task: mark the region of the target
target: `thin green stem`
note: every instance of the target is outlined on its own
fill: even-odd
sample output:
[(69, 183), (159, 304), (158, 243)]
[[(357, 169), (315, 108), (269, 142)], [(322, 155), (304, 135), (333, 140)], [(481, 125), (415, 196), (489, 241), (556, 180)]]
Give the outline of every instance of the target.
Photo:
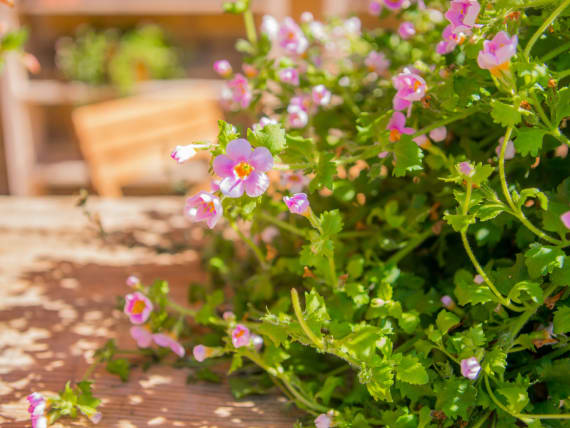
[(316, 337), (316, 336), (311, 330), (304, 319), (302, 311), (299, 300), (299, 296), (297, 291), (294, 287), (291, 290), (291, 295), (293, 307), (296, 316), (301, 327), (307, 336), (315, 345), (318, 349), (322, 350), (324, 349), (324, 345), (322, 340)]
[(327, 255), (329, 268), (329, 273), (330, 277), (331, 285), (333, 289), (337, 287), (338, 285), (338, 279), (336, 274), (336, 270), (334, 258), (334, 254), (330, 255), (331, 254)]
[(253, 46), (257, 45), (257, 37), (254, 19), (252, 11), (248, 8), (243, 14), (246, 31), (247, 36), (249, 41)]
[(230, 222), (230, 226), (235, 230), (238, 235), (244, 242), (253, 252), (261, 265), (262, 269), (267, 269), (267, 265), (263, 254), (259, 247), (239, 229), (235, 223), (236, 222)]
[(102, 361), (103, 358), (104, 357), (100, 356), (95, 359), (95, 360), (86, 370), (81, 380), (81, 381), (85, 381), (89, 380), (89, 379), (98, 366)]
[(545, 62), (550, 60), (563, 53), (567, 52), (570, 48), (570, 42), (568, 42), (554, 49), (542, 57), (539, 61), (541, 62)]
[(535, 94), (531, 94), (531, 98), (533, 103), (533, 105), (537, 111), (541, 119), (548, 129), (552, 129), (552, 124), (551, 122), (546, 115), (542, 107), (541, 103)]
[(483, 416), (470, 428), (479, 428), (487, 421), (489, 417), (492, 413), (492, 410), (490, 410), (483, 414)]
[(196, 311), (192, 309), (183, 307), (175, 302), (169, 300), (167, 304), (167, 307), (172, 309), (181, 314), (186, 316), (195, 317), (196, 313)]
[(527, 44), (523, 52), (524, 56), (528, 61), (530, 53), (534, 45), (539, 38), (558, 16), (562, 13), (564, 9), (570, 6), (570, 0), (566, 0), (562, 2), (542, 24), (533, 35)]
[(261, 211), (256, 215), (260, 218), (275, 225), (280, 228), (296, 235), (306, 238), (306, 233), (304, 230), (290, 224), (286, 222), (276, 218), (264, 212)]
[(421, 129), (412, 135), (412, 138), (425, 134), (434, 129), (465, 118), (475, 113), (480, 109), (474, 108), (461, 113), (439, 121), (434, 122), (426, 127)]
[(530, 419), (570, 419), (570, 414), (523, 414), (511, 411), (499, 401), (491, 389), (489, 380), (487, 375), (485, 375), (484, 380), (487, 391), (489, 395), (492, 400), (500, 409), (514, 417), (523, 421)]
[(570, 75), (570, 69), (565, 69), (567, 70), (562, 71), (557, 74), (557, 78), (560, 80), (561, 80), (566, 77)]
[(433, 231), (429, 228), (416, 237), (410, 240), (405, 247), (401, 249), (389, 258), (386, 262), (386, 264), (396, 264), (424, 242), (428, 238), (433, 235)]

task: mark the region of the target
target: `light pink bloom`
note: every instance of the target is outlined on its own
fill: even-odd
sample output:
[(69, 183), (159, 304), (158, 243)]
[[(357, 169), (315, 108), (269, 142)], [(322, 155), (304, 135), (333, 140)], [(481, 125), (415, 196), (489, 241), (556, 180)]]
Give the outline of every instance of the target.
[(388, 124), (386, 129), (390, 130), (389, 139), (390, 142), (396, 142), (400, 140), (402, 134), (412, 134), (416, 131), (413, 128), (405, 127), (406, 118), (403, 113), (399, 112), (394, 112)]
[(423, 134), (411, 139), (420, 147), (424, 147), (428, 145), (429, 145), (430, 141), (429, 140), (425, 134)]
[(314, 17), (312, 13), (308, 11), (306, 11), (301, 14), (301, 22), (305, 23), (309, 23), (313, 21), (314, 19)]
[(461, 360), (461, 372), (463, 376), (471, 380), (475, 380), (478, 376), (481, 369), (481, 367), (478, 361), (475, 357), (471, 357), (466, 359)]
[(230, 321), (235, 319), (235, 315), (233, 312), (229, 311), (226, 311), (222, 314), (222, 318), (226, 321)]
[(296, 106), (298, 107), (305, 111), (308, 111), (311, 106), (311, 97), (305, 94), (301, 95), (298, 95), (291, 98), (289, 106), (290, 105)]
[(101, 412), (95, 412), (90, 418), (89, 416), (90, 421), (94, 424), (98, 424), (101, 420), (103, 416)]
[(495, 36), (491, 41), (485, 40), (483, 44), (483, 50), (480, 51), (477, 58), (477, 62), (480, 68), (487, 69), (494, 75), (499, 74), (503, 70), (508, 70), (510, 60), (516, 53), (518, 40), (516, 34), (510, 38), (506, 32), (502, 31), (495, 35)]
[(288, 208), (290, 212), (294, 214), (305, 215), (307, 214), (310, 207), (310, 204), (307, 197), (306, 193), (297, 193), (290, 197), (284, 195), (283, 199)]
[(279, 78), (281, 82), (296, 86), (300, 85), (299, 84), (299, 74), (297, 69), (295, 68), (284, 68), (279, 71)]
[(200, 362), (202, 362), (210, 356), (211, 356), (212, 352), (211, 348), (205, 346), (201, 344), (196, 346), (193, 349), (193, 355), (196, 360)]
[(275, 237), (279, 236), (279, 229), (273, 226), (268, 226), (262, 231), (260, 235), (261, 241), (268, 244), (272, 242)]
[(397, 92), (393, 100), (393, 105), (395, 110), (401, 110), (408, 109), (408, 114), (410, 113), (412, 102), (421, 100), (425, 95), (427, 88), (426, 82), (422, 77), (406, 68), (399, 74), (393, 78), (393, 84)]
[(277, 38), (279, 31), (279, 24), (277, 20), (273, 16), (269, 15), (264, 15), (262, 19), (262, 23), (260, 28), (261, 32), (267, 36), (271, 42)]
[(477, 0), (452, 0), (449, 9), (444, 15), (455, 28), (462, 27), (470, 28), (474, 26), (480, 10), (480, 6)]
[(230, 64), (227, 60), (219, 60), (214, 62), (213, 67), (214, 71), (219, 75), (223, 77), (229, 77), (232, 73), (232, 68)]
[(301, 29), (292, 18), (286, 17), (281, 25), (277, 36), (279, 44), (287, 53), (294, 55), (300, 55), (304, 53), (308, 46), (308, 42)]
[(172, 337), (166, 334), (159, 333), (157, 334), (153, 334), (152, 338), (157, 345), (161, 347), (166, 347), (170, 348), (173, 352), (181, 358), (185, 355), (185, 351), (183, 346), (177, 341)]
[(439, 42), (436, 48), (437, 54), (444, 55), (454, 50), (457, 45), (457, 40), (456, 35), (453, 31), (454, 28), (452, 24), (448, 24), (450, 25), (446, 26), (442, 33), (443, 41)]
[(322, 413), (314, 420), (316, 428), (330, 428), (332, 422), (331, 418), (328, 414)]
[(149, 348), (152, 343), (152, 333), (147, 328), (139, 326), (132, 326), (130, 330), (131, 337), (135, 340), (139, 348)]
[(46, 417), (42, 415), (43, 416), (32, 417), (32, 428), (47, 428), (47, 419)]
[(359, 36), (361, 33), (361, 26), (362, 26), (361, 22), (359, 18), (355, 16), (354, 16), (345, 20), (343, 24), (343, 28), (348, 36)]
[(232, 100), (242, 108), (247, 108), (252, 100), (252, 94), (250, 86), (248, 81), (241, 73), (237, 73), (233, 79), (228, 82), (228, 86), (231, 91), (232, 96)]
[(220, 184), (220, 189), (223, 194), (232, 198), (237, 198), (242, 196), (245, 191), (249, 197), (257, 197), (263, 194), (269, 186), (269, 179), (265, 173), (273, 167), (273, 158), (269, 150), (265, 147), (258, 147), (252, 150), (250, 143), (244, 139), (236, 139), (227, 144), (226, 153), (218, 156), (214, 159), (213, 166), (214, 172), (219, 176), (223, 178)]
[(289, 190), (293, 193), (298, 193), (302, 191), (305, 186), (309, 184), (310, 178), (306, 176), (300, 171), (294, 172), (286, 172), (281, 175), (281, 185)]
[(380, 1), (376, 0), (372, 0), (369, 4), (368, 10), (371, 15), (375, 16), (379, 16), (381, 13), (382, 9), (382, 5)]
[(190, 221), (195, 222), (205, 221), (211, 230), (217, 223), (223, 214), (223, 208), (220, 199), (211, 193), (203, 191), (200, 191), (195, 195), (187, 199), (184, 211), (185, 215)]
[(570, 211), (567, 211), (560, 216), (560, 218), (562, 222), (567, 229), (570, 229)]
[(188, 160), (194, 157), (197, 153), (197, 149), (202, 149), (210, 146), (207, 144), (202, 144), (192, 143), (192, 144), (181, 146), (179, 145), (171, 152), (170, 157), (179, 163), (183, 163)]
[[(514, 144), (510, 139), (507, 143), (507, 146), (505, 150), (505, 154), (504, 158), (507, 160), (513, 159), (515, 157), (516, 151)], [(500, 157), (500, 152), (504, 141), (504, 137), (499, 138), (499, 143), (495, 150), (498, 157), (499, 155)]]
[(306, 126), (308, 122), (308, 116), (307, 111), (297, 105), (291, 104), (287, 108), (288, 114), (288, 122), (291, 128), (302, 128)]
[(34, 391), (33, 393), (27, 396), (27, 400), (29, 403), (28, 412), (31, 417), (35, 417), (40, 416), (44, 414), (46, 409), (46, 401), (43, 395)]
[(232, 333), (232, 342), (233, 346), (237, 348), (249, 345), (250, 341), (250, 333), (249, 329), (245, 326), (241, 324), (237, 324)]
[(390, 61), (386, 57), (384, 53), (375, 51), (369, 53), (364, 62), (367, 67), (369, 71), (375, 72), (377, 74), (383, 74), (387, 70), (390, 65)]
[(137, 277), (133, 275), (130, 275), (126, 280), (125, 282), (127, 286), (131, 287), (135, 287), (140, 284), (140, 279)]
[(404, 2), (404, 0), (383, 0), (383, 3), (386, 8), (393, 10), (399, 10), (402, 6)]
[(440, 300), (444, 307), (450, 309), (452, 309), (454, 306), (455, 308), (455, 303), (453, 299), (450, 296), (446, 295), (440, 299)]
[(314, 103), (318, 105), (325, 106), (329, 104), (331, 99), (331, 93), (322, 83), (312, 88), (312, 99)]
[(125, 300), (124, 313), (129, 316), (130, 320), (134, 324), (141, 324), (145, 323), (148, 319), (153, 309), (153, 305), (151, 301), (143, 294), (139, 292), (133, 292), (135, 293), (125, 295)]
[(379, 298), (375, 298), (371, 300), (371, 305), (374, 307), (381, 307), (385, 305), (386, 303), (387, 302), (383, 299)]
[(398, 29), (398, 33), (401, 38), (405, 40), (409, 39), (415, 35), (416, 34), (416, 30), (412, 22), (405, 21), (400, 25)]
[(443, 126), (434, 129), (429, 132), (429, 136), (432, 140), (436, 142), (440, 142), (446, 139), (447, 135), (447, 130), (445, 126)]
[(391, 153), (387, 151), (383, 151), (378, 154), (378, 158), (383, 159), (389, 156), (390, 154)]
[(252, 130), (254, 131), (258, 131), (262, 129), (267, 125), (274, 124), (278, 124), (277, 120), (267, 117), (266, 118), (265, 116), (260, 119), (258, 123), (252, 125)]
[(259, 73), (257, 68), (247, 63), (243, 63), (242, 65), (242, 69), (247, 77), (250, 78), (256, 77), (258, 74)]
[(251, 342), (253, 345), (255, 350), (258, 352), (262, 349), (264, 342), (263, 338), (259, 335), (255, 334), (252, 334), (251, 337)]
[(469, 177), (473, 175), (475, 171), (474, 170), (470, 163), (466, 161), (465, 161), (458, 164), (458, 169), (460, 173), (464, 175)]
[(480, 285), (481, 284), (484, 282), (484, 277), (479, 274), (478, 274), (474, 276), (474, 281), (475, 283)]

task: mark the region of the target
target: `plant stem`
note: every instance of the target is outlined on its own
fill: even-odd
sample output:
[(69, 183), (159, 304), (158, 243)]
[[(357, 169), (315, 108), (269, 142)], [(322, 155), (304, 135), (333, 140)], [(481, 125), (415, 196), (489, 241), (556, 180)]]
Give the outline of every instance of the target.
[(475, 108), (466, 111), (462, 113), (450, 117), (433, 123), (426, 127), (421, 129), (412, 135), (412, 138), (425, 134), (434, 129), (465, 118), (475, 113), (480, 109)]
[(570, 50), (570, 42), (568, 42), (554, 49), (542, 57), (539, 61), (541, 62), (545, 62), (550, 60), (561, 54)]
[(276, 218), (264, 212), (258, 212), (258, 217), (275, 225), (285, 230), (301, 237), (306, 238), (306, 233), (304, 230), (290, 224), (286, 222)]
[(549, 128), (547, 129), (552, 129), (552, 124), (546, 115), (539, 100), (536, 96), (536, 95), (531, 93), (531, 97), (533, 104), (539, 115), (544, 124)]
[(267, 265), (262, 252), (257, 245), (240, 230), (235, 223), (236, 222), (231, 221), (230, 224), (231, 226), (236, 232), (243, 241), (248, 245), (255, 255), (261, 266), (263, 270), (267, 269)]
[(303, 317), (303, 315), (299, 300), (298, 292), (295, 288), (291, 288), (291, 295), (293, 307), (296, 316), (301, 327), (305, 333), (318, 349), (322, 350), (324, 349), (324, 345), (322, 340), (316, 337), (316, 336), (309, 327)]
[(484, 380), (487, 391), (489, 395), (492, 400), (500, 409), (514, 417), (523, 421), (530, 419), (570, 419), (570, 414), (524, 414), (513, 412), (501, 403), (496, 397), (491, 389), (488, 377), (489, 376), (485, 375)]
[(488, 419), (492, 412), (492, 410), (489, 410), (470, 428), (480, 428)]
[(243, 16), (246, 29), (246, 33), (249, 41), (253, 46), (257, 45), (257, 37), (254, 19), (253, 20), (253, 15), (249, 7), (248, 8), (244, 13)]
[(170, 300), (169, 300), (166, 306), (186, 316), (195, 317), (196, 313), (196, 311), (192, 309), (186, 308)]
[(568, 69), (563, 71), (562, 71), (557, 74), (558, 80), (560, 80), (570, 75), (570, 69)]
[(86, 370), (81, 380), (82, 381), (87, 381), (96, 369), (99, 364), (100, 364), (102, 360), (102, 356), (98, 356), (95, 360)]
[(429, 228), (416, 237), (410, 240), (405, 247), (400, 250), (390, 257), (386, 262), (386, 264), (396, 264), (409, 254), (411, 252), (419, 246), (428, 238), (433, 234), (433, 231)]
[(566, 0), (561, 3), (559, 7), (555, 9), (552, 13), (543, 23), (537, 30), (533, 35), (527, 44), (525, 48), (523, 53), (528, 62), (530, 53), (534, 45), (540, 36), (541, 36), (548, 26), (550, 26), (555, 19), (561, 14), (566, 7), (570, 6), (570, 0)]

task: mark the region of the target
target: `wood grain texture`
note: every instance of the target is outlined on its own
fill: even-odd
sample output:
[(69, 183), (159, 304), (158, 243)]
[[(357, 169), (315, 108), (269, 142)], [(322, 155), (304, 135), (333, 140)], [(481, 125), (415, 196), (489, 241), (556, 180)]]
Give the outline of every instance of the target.
[[(29, 427), (25, 398), (31, 390), (49, 394), (61, 390), (67, 380), (79, 380), (92, 357), (92, 352), (110, 337), (115, 337), (122, 348), (135, 348), (128, 334), (129, 323), (121, 311), (114, 309), (116, 296), (128, 292), (124, 282), (128, 275), (135, 274), (146, 282), (159, 278), (168, 279), (173, 297), (183, 304), (187, 283), (205, 279), (198, 267), (199, 249), (204, 237), (200, 227), (190, 227), (181, 215), (183, 198), (136, 198), (111, 201), (100, 200), (88, 201), (91, 211), (100, 215), (107, 233), (106, 241), (102, 242), (79, 209), (74, 207), (72, 198), (29, 199), (0, 197), (0, 425), (17, 428)], [(128, 428), (153, 426), (174, 427), (291, 427), (299, 413), (278, 394), (235, 401), (226, 383), (220, 385), (203, 383), (186, 385), (186, 371), (160, 366), (144, 372), (139, 368), (134, 369), (127, 384), (99, 369), (95, 374), (96, 395), (103, 399), (102, 411), (104, 416), (99, 426)], [(85, 421), (74, 423), (64, 421), (57, 427), (89, 425)]]

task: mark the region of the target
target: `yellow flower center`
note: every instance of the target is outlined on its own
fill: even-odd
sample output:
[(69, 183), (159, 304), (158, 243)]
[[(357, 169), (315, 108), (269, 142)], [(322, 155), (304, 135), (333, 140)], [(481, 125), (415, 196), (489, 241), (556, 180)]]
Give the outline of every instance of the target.
[(420, 82), (416, 80), (414, 83), (414, 91), (417, 91), (420, 86), (421, 86), (421, 82)]
[(501, 64), (496, 67), (491, 68), (489, 71), (490, 71), (492, 75), (497, 76), (502, 75), (500, 74), (504, 71), (508, 71), (510, 66), (510, 61), (507, 61)]
[(206, 210), (211, 213), (215, 212), (215, 206), (213, 201), (211, 201), (204, 203), (204, 205)]
[(390, 131), (389, 140), (391, 142), (395, 142), (400, 140), (401, 134), (399, 130), (397, 129), (393, 129)]
[(235, 172), (240, 179), (243, 179), (247, 177), (252, 173), (254, 169), (252, 166), (247, 163), (242, 161), (235, 166), (234, 169)]
[(135, 314), (141, 314), (144, 310), (146, 306), (145, 302), (141, 300), (139, 300), (135, 302), (132, 309), (132, 313)]

